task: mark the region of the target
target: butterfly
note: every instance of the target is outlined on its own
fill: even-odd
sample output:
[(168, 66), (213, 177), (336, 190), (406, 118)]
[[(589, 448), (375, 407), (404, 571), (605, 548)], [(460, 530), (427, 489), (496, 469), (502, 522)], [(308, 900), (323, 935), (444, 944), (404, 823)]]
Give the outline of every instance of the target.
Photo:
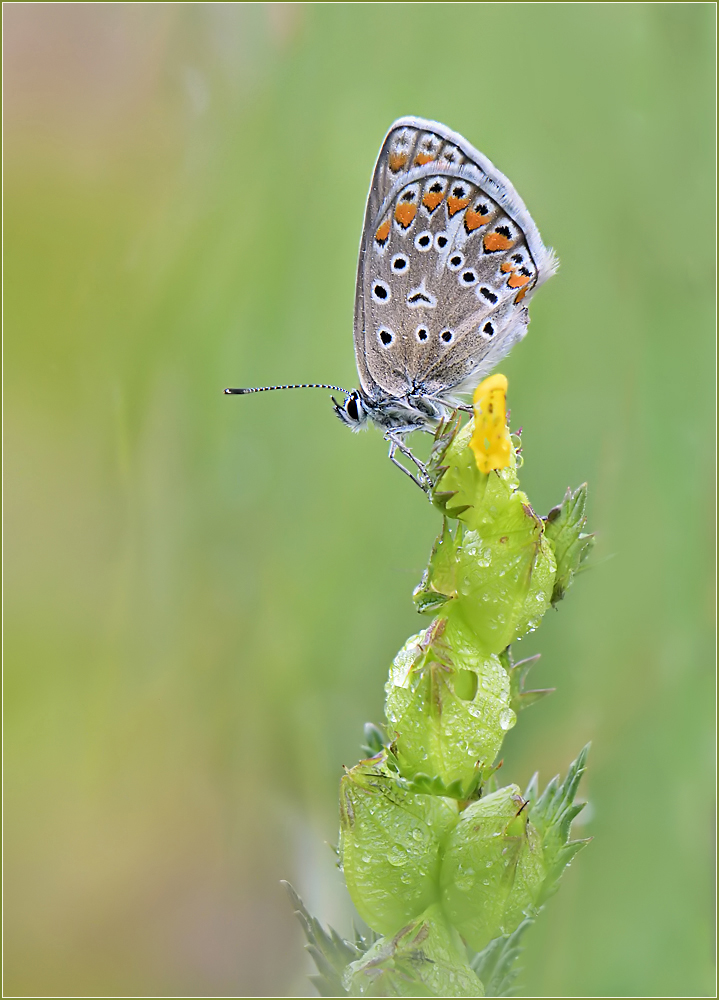
[[(393, 122), (381, 146), (369, 191), (360, 246), (354, 313), (354, 344), (360, 387), (351, 391), (323, 383), (224, 390), (231, 395), (288, 388), (328, 388), (344, 394), (344, 401), (333, 400), (335, 412), (355, 432), (373, 422), (389, 442), (389, 458), (425, 490), (430, 486), (425, 468), (406, 445), (404, 438), (414, 430), (431, 431), (455, 409), (466, 408), (465, 398), (527, 332), (529, 301), (538, 287), (557, 270), (558, 262), (552, 250), (543, 244), (536, 225), (510, 181), (481, 153), (459, 135), (440, 123), (409, 116)], [(416, 476), (398, 460), (397, 451), (415, 464)]]

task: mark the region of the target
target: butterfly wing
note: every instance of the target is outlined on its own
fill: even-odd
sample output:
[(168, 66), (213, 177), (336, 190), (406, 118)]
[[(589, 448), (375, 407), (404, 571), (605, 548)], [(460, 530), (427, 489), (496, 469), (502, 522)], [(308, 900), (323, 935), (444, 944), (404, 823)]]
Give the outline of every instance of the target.
[(355, 307), (355, 351), (362, 388), (371, 398), (400, 397), (413, 393), (451, 400), (474, 387), (525, 334), (528, 322), (527, 304), (535, 290), (558, 266), (551, 251), (545, 248), (532, 218), (508, 179), (462, 137), (438, 123), (407, 117), (392, 124), (381, 148), (370, 187), (360, 250)]

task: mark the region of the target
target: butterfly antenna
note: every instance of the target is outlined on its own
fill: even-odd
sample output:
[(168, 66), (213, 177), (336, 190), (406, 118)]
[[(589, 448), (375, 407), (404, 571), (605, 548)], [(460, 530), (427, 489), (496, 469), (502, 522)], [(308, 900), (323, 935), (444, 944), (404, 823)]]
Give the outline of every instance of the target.
[(261, 387), (235, 388), (225, 388), (224, 394), (246, 394), (260, 392), (277, 390), (294, 389), (315, 388), (335, 390), (349, 396), (352, 391), (334, 385), (324, 384), (299, 384), (277, 385)]

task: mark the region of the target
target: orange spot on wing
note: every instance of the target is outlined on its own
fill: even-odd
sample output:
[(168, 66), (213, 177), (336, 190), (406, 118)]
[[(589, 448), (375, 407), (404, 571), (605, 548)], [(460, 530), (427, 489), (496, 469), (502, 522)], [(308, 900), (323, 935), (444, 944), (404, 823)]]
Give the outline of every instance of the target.
[(475, 230), (489, 221), (491, 215), (484, 215), (472, 209), (468, 209), (465, 215), (464, 224), (468, 232)]
[(408, 154), (405, 152), (391, 152), (389, 155), (389, 166), (391, 171), (396, 173), (406, 165), (408, 158)]
[(525, 285), (517, 294), (514, 299), (515, 304), (520, 303), (525, 296), (528, 290), (528, 289)]
[(508, 261), (506, 261), (501, 265), (500, 270), (505, 273), (512, 272), (514, 271), (514, 266)]
[(467, 207), (469, 203), (469, 198), (457, 198), (451, 195), (447, 200), (448, 211), (450, 216), (452, 216), (462, 209)]
[(375, 239), (380, 243), (385, 243), (390, 233), (391, 221), (388, 219), (380, 225), (375, 234)]
[(417, 208), (416, 204), (404, 202), (398, 204), (395, 210), (394, 216), (397, 222), (405, 229), (409, 227), (414, 219), (417, 212)]
[(508, 286), (512, 288), (521, 288), (530, 282), (530, 276), (516, 273), (513, 273), (508, 282)]
[(425, 207), (431, 212), (434, 211), (444, 198), (444, 192), (437, 192), (427, 191), (423, 197), (422, 202)]
[(434, 160), (434, 156), (428, 153), (421, 152), (416, 155), (415, 161), (415, 165), (420, 166), (425, 164)]
[(499, 233), (489, 233), (484, 236), (483, 244), (486, 251), (490, 252), (494, 252), (511, 248), (513, 244), (513, 241)]

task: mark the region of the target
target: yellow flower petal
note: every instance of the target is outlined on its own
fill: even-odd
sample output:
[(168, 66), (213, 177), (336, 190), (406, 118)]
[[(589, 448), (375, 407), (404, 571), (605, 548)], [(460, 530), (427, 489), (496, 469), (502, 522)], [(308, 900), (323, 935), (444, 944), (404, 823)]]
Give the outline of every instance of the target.
[(468, 444), (474, 453), (478, 469), (484, 474), (510, 466), (511, 450), (510, 436), (506, 418), (506, 396), (508, 385), (506, 377), (500, 374), (495, 374), (482, 381), (477, 387), (474, 393), (474, 432)]

